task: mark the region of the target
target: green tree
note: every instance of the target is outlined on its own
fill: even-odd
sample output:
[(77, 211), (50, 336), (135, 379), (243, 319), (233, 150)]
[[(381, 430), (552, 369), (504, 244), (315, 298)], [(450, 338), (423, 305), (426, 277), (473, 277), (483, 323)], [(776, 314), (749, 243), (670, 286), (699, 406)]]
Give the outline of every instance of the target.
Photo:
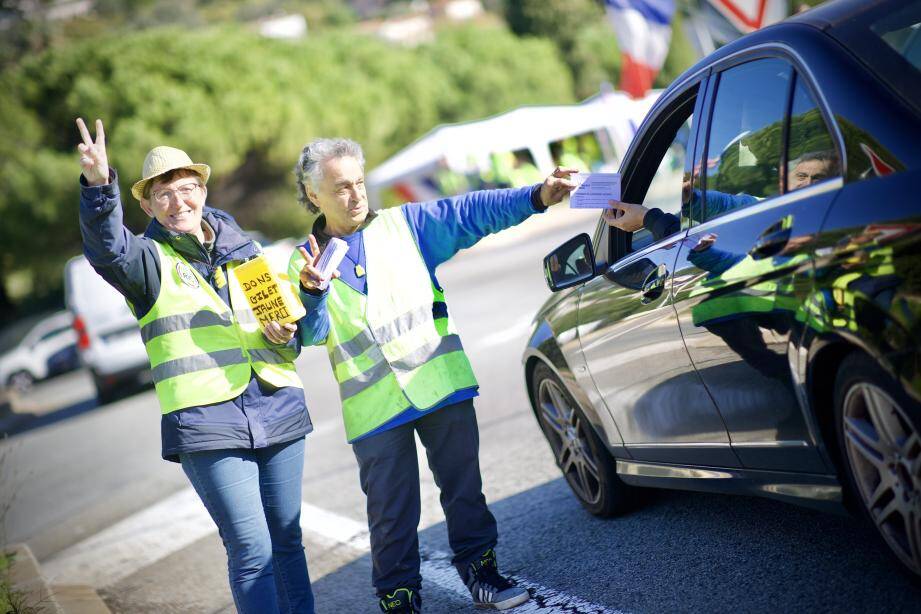
[(676, 78), (695, 63), (699, 58), (698, 54), (688, 37), (683, 26), (683, 19), (680, 11), (676, 11), (671, 26), (671, 35), (668, 53), (661, 69), (654, 82), (655, 87), (666, 87)]
[[(583, 98), (598, 92), (601, 81), (616, 82), (620, 70), (615, 37), (606, 21), (603, 8), (596, 0), (505, 0), (504, 16), (512, 31), (521, 36), (533, 36), (549, 38), (557, 46), (572, 75), (577, 97)], [(611, 42), (605, 42), (605, 38), (609, 38)], [(615, 56), (607, 56), (610, 51)]]
[(40, 51), (46, 48), (51, 37), (49, 25), (42, 16), (41, 11), (49, 2), (49, 0), (40, 0), (27, 9), (24, 2), (20, 0), (0, 0), (0, 17), (3, 21), (0, 25), (2, 32), (0, 36), (0, 67), (12, 64), (25, 54)]
[(552, 104), (573, 102), (571, 79), (555, 48), (550, 42), (532, 37), (518, 38), (502, 27), (464, 27), (444, 29), (433, 43), (419, 47), (415, 53), (415, 60), (419, 65), (432, 64), (437, 72), (446, 78), (449, 89), (440, 91), (439, 114), (441, 122), (454, 122), (481, 118), (525, 104)]
[[(511, 29), (517, 34), (544, 37), (554, 41), (573, 76), (575, 95), (581, 99), (598, 92), (600, 84), (604, 81), (617, 85), (620, 80), (621, 62), (616, 37), (599, 0), (505, 0), (504, 15)], [(655, 81), (655, 87), (665, 87), (699, 58), (683, 30), (680, 11), (676, 11), (673, 21), (671, 39), (667, 57)]]
[(571, 82), (551, 43), (532, 39), (521, 40), (502, 28), (479, 32), (471, 28), (450, 29), (424, 49), (407, 49), (339, 29), (294, 42), (267, 39), (237, 27), (202, 28), (191, 37), (183, 26), (124, 33), (54, 47), (40, 55), (29, 57), (0, 75), (0, 183), (0, 204), (3, 283), (7, 292), (15, 284), (17, 299), (31, 283), (33, 293), (43, 296), (60, 288), (64, 260), (82, 251), (76, 213), (79, 194), (75, 118), (105, 119), (110, 163), (117, 168), (129, 229), (141, 233), (148, 221), (129, 192), (146, 152), (154, 145), (167, 144), (187, 150), (195, 160), (210, 163), (209, 202), (234, 214), (244, 228), (258, 229), (273, 237), (307, 232), (308, 217), (296, 203), (291, 169), (304, 143), (316, 136), (348, 135), (364, 145), (369, 169), (438, 124), (494, 114), (528, 103), (571, 102)]

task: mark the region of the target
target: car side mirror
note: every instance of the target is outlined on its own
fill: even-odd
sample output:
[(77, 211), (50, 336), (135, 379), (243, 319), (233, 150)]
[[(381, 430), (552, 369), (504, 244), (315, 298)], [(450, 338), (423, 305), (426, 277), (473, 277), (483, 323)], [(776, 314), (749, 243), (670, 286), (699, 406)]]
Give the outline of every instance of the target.
[(574, 286), (590, 279), (595, 276), (593, 251), (590, 237), (585, 232), (559, 246), (544, 258), (544, 273), (549, 289), (554, 292)]

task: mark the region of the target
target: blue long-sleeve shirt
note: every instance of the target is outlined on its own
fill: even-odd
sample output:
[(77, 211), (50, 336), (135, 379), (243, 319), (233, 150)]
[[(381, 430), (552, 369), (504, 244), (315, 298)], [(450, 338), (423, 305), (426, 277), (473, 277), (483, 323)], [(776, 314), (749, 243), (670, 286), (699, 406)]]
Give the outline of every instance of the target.
[[(442, 289), (435, 273), (437, 267), (463, 249), (471, 247), (484, 237), (519, 224), (533, 214), (546, 210), (540, 199), (540, 184), (516, 189), (478, 191), (430, 202), (404, 204), (402, 211), (435, 287)], [(309, 294), (302, 290), (301, 298), (309, 312), (299, 329), (302, 343), (307, 346), (324, 343), (329, 331), (329, 320), (326, 302), (327, 292)], [(367, 294), (367, 278), (355, 274), (354, 263), (367, 269), (363, 244), (363, 229), (340, 238), (348, 244), (347, 266), (340, 266), (340, 280), (362, 294)], [(383, 425), (359, 438), (364, 438), (409, 422), (440, 408), (478, 396), (478, 387), (458, 391), (435, 406), (424, 411), (410, 405), (405, 410)], [(324, 233), (325, 219), (321, 216), (314, 224), (313, 233), (322, 249), (329, 237)], [(445, 313), (435, 313), (440, 318)]]
[[(702, 209), (703, 200), (701, 191), (696, 189), (692, 193), (689, 209), (690, 218), (700, 221), (709, 220), (734, 210), (744, 208), (759, 201), (751, 195), (743, 194), (733, 195), (712, 190), (706, 191), (706, 201), (707, 215), (705, 219)], [(675, 214), (663, 212), (660, 208), (652, 208), (645, 214), (643, 222), (644, 226), (654, 237), (654, 241), (658, 241), (680, 230), (680, 219)]]
[[(121, 201), (116, 172), (112, 168), (108, 184), (94, 187), (87, 185), (82, 177), (79, 215), (85, 255), (93, 268), (129, 302), (138, 318), (148, 313), (156, 301), (160, 291), (160, 259), (153, 241), (170, 244), (212, 287), (227, 305), (231, 306), (228, 285), (215, 280), (226, 278), (226, 264), (257, 255), (258, 247), (239, 227), (228, 213), (208, 207), (203, 208), (203, 219), (214, 231), (214, 243), (210, 251), (191, 234), (171, 232), (152, 219), (143, 237), (134, 236), (124, 225)], [(313, 429), (301, 389), (292, 387), (275, 388), (259, 380), (252, 371), (248, 387), (236, 398), (206, 406), (192, 407), (164, 414), (161, 419), (162, 457), (176, 462), (180, 453), (208, 450), (238, 448), (261, 448), (302, 437)]]

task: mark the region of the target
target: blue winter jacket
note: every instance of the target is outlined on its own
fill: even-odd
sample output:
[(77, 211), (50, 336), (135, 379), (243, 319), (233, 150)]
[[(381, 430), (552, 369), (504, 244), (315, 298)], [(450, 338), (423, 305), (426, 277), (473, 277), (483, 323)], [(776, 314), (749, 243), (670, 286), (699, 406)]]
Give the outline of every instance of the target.
[[(215, 240), (211, 253), (192, 235), (169, 231), (154, 219), (150, 222), (143, 237), (134, 236), (124, 225), (117, 175), (112, 168), (108, 185), (89, 187), (81, 175), (80, 225), (86, 257), (95, 270), (127, 299), (138, 319), (143, 317), (155, 303), (160, 290), (160, 263), (154, 240), (169, 244), (188, 261), (230, 307), (228, 285), (215, 283), (215, 272), (221, 268), (225, 278), (228, 262), (245, 260), (257, 254), (259, 248), (243, 232), (228, 213), (209, 207), (204, 208), (203, 219), (214, 230)], [(303, 437), (313, 429), (301, 389), (293, 387), (275, 388), (259, 380), (253, 372), (248, 386), (240, 396), (224, 402), (188, 408), (162, 415), (161, 422), (162, 457), (178, 463), (180, 453), (220, 449), (261, 448)], [(290, 343), (299, 347), (298, 335)]]
[[(402, 210), (435, 286), (442, 289), (435, 275), (435, 269), (462, 249), (471, 247), (484, 237), (519, 224), (533, 214), (547, 210), (540, 200), (540, 184), (523, 188), (479, 191), (430, 202), (404, 204)], [(327, 292), (308, 294), (302, 287), (301, 296), (308, 313), (299, 329), (303, 345), (324, 344), (329, 330), (329, 322), (326, 304)], [(363, 230), (341, 237), (349, 245), (347, 255), (340, 268), (340, 280), (363, 294), (367, 294), (367, 280), (365, 276), (355, 276), (354, 263), (367, 269), (363, 245)], [(366, 438), (419, 418), (443, 407), (478, 396), (478, 387), (471, 387), (457, 392), (429, 410), (421, 411), (407, 403), (407, 408), (385, 424), (353, 441)], [(324, 233), (325, 219), (322, 215), (316, 221), (312, 231), (322, 250), (329, 237)], [(436, 318), (446, 315), (447, 304), (435, 303), (432, 311)]]

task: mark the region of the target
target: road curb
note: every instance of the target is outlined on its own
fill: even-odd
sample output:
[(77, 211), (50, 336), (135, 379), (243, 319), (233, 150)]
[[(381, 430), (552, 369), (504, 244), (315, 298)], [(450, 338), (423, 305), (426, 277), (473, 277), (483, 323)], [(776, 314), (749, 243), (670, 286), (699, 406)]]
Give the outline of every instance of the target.
[(63, 610), (65, 614), (111, 614), (109, 609), (93, 587), (82, 585), (52, 585), (51, 591)]
[(111, 614), (111, 612), (93, 588), (88, 586), (50, 586), (42, 574), (38, 561), (27, 544), (21, 543), (4, 547), (6, 553), (12, 556), (12, 563), (9, 570), (9, 579), (12, 589), (22, 597), (23, 605), (41, 614)]

